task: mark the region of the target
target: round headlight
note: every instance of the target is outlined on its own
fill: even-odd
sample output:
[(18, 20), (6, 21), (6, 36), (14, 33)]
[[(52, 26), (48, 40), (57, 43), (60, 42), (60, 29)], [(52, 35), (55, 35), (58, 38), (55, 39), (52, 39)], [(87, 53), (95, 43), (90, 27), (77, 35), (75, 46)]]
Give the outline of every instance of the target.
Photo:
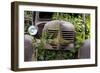
[(38, 28), (37, 27), (32, 25), (32, 27), (31, 25), (28, 29), (29, 34), (32, 35), (36, 35), (38, 30)]

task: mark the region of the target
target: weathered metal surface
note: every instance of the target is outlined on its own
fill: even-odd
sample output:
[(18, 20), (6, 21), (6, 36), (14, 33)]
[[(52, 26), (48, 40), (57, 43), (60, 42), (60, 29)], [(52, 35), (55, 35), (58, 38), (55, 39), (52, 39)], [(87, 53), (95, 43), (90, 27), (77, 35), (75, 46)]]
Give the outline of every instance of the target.
[(32, 57), (34, 50), (33, 52), (32, 41), (32, 37), (30, 35), (26, 34), (25, 36), (24, 34), (24, 61), (32, 61)]
[(83, 59), (84, 58), (90, 58), (90, 39), (86, 39), (88, 40), (85, 40), (81, 48), (80, 47), (79, 58)]
[[(50, 34), (55, 33), (57, 33), (56, 38), (52, 39), (55, 44), (56, 42), (56, 45), (52, 43), (48, 45), (51, 46), (46, 48), (46, 49), (57, 50), (68, 50), (74, 48), (74, 39), (75, 35), (74, 37), (75, 31), (74, 25), (68, 22), (61, 20), (52, 20), (54, 21), (50, 21), (46, 23), (44, 27), (42, 32), (45, 32), (46, 31), (50, 33)], [(70, 41), (70, 43), (66, 43), (69, 41)]]

